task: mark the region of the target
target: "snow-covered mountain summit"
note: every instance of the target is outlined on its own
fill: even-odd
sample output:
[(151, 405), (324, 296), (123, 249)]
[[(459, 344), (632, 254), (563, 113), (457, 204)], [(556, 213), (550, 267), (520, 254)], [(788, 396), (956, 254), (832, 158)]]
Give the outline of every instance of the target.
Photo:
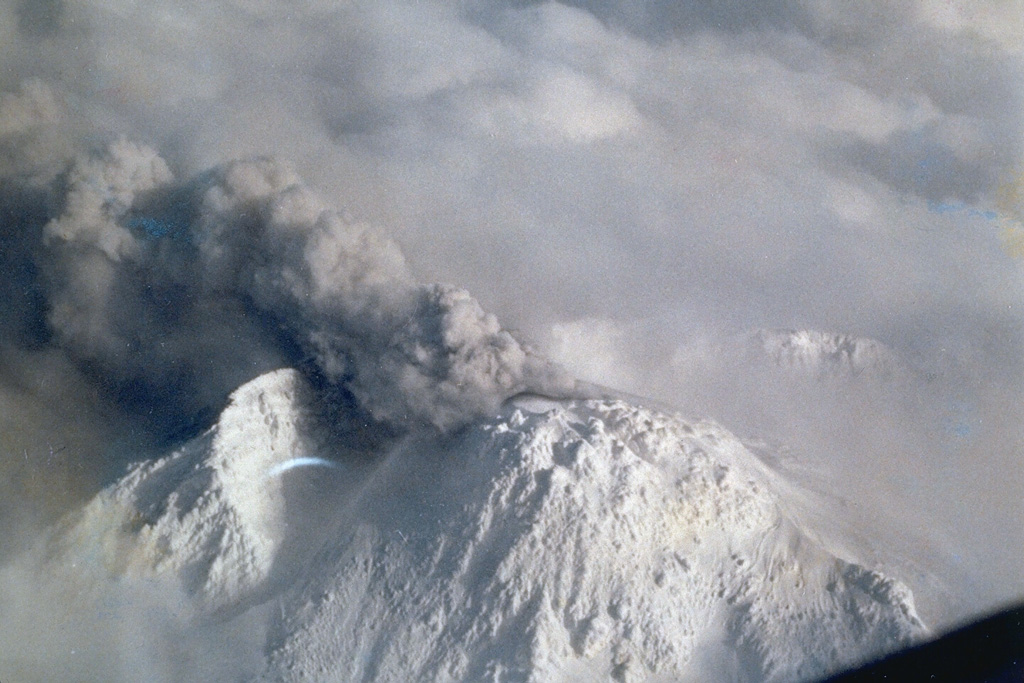
[(846, 334), (825, 332), (818, 330), (762, 329), (750, 334), (749, 347), (752, 354), (765, 357), (777, 367), (797, 369), (821, 376), (847, 377), (863, 375), (880, 379), (890, 378), (901, 369), (900, 361), (892, 350), (877, 340)]
[(316, 457), (324, 446), (314, 417), (312, 391), (298, 371), (283, 369), (263, 375), (234, 391), (214, 427), (165, 457), (136, 465), (126, 476), (100, 494), (51, 541), (50, 554), (77, 558), (76, 569), (87, 573), (126, 574), (133, 577), (173, 579), (204, 613), (237, 606), (265, 585), (285, 533), (286, 504), (278, 471), (299, 459)]
[(909, 641), (923, 632), (908, 592), (899, 582), (831, 554), (786, 517), (766, 467), (726, 431), (711, 422), (692, 423), (616, 401), (534, 402), (511, 406), (493, 420), (478, 424), (440, 447), (411, 446), (390, 455), (350, 504), (309, 573), (283, 601), (282, 617), (270, 642), (271, 664), (267, 680), (720, 680), (789, 680), (809, 678)]
[[(294, 464), (317, 463), (332, 450), (310, 404), (315, 396), (298, 373), (286, 369), (260, 378), (237, 390), (213, 429), (164, 458), (139, 466), (101, 494), (51, 541), (57, 564), (80, 563), (91, 552), (91, 572), (179, 584), (204, 614), (228, 620), (259, 603), (274, 605), (264, 642), (264, 681), (796, 680), (814, 677), (908, 643), (924, 633), (909, 592), (901, 583), (830, 547), (792, 511), (791, 487), (762, 459), (713, 422), (693, 422), (616, 400), (557, 401), (525, 397), (508, 402), (499, 413), (445, 437), (408, 437), (339, 489), (324, 488), (315, 525), (286, 483)], [(302, 468), (302, 476), (330, 478), (334, 467)], [(305, 538), (301, 553), (286, 551), (295, 533)], [(345, 469), (344, 457), (327, 461)]]

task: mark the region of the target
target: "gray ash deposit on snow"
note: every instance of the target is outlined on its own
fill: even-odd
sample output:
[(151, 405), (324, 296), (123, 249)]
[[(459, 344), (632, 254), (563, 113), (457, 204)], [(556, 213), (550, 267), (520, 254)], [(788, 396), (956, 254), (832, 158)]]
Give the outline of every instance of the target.
[[(794, 487), (729, 433), (711, 421), (694, 422), (615, 400), (512, 399), (492, 417), (479, 419), (450, 436), (407, 436), (369, 462), (334, 441), (314, 404), (318, 397), (298, 372), (280, 369), (238, 389), (214, 428), (162, 459), (138, 466), (53, 533), (36, 571), (77, 575), (79, 602), (91, 600), (87, 586), (110, 580), (125, 586), (161, 586), (159, 594), (175, 596), (180, 621), (230, 632), (235, 621), (257, 622), (263, 639), (247, 674), (258, 680), (316, 681), (807, 680), (912, 642), (925, 634), (908, 590), (899, 582), (837, 551), (805, 524)], [(173, 680), (183, 669), (153, 671), (150, 680)], [(318, 486), (314, 505), (309, 500), (311, 483)]]

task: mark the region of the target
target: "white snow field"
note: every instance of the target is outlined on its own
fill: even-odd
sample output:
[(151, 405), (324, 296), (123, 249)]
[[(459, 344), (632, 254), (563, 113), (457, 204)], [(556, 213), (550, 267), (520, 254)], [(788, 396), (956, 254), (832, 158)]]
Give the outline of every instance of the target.
[[(147, 586), (152, 594), (173, 596), (175, 619), (226, 634), (238, 623), (260, 623), (254, 659), (216, 680), (329, 681), (807, 681), (912, 642), (926, 634), (906, 585), (830, 542), (828, 531), (809, 528), (809, 520), (835, 517), (771, 464), (712, 421), (692, 421), (618, 400), (512, 399), (498, 413), (447, 436), (404, 438), (373, 461), (335, 445), (315, 403), (315, 393), (298, 372), (285, 369), (264, 375), (237, 390), (214, 428), (166, 457), (140, 465), (57, 528), (36, 554), (37, 572), (61, 576), (71, 600), (89, 605), (90, 585)], [(180, 669), (154, 673), (152, 680), (172, 680)]]

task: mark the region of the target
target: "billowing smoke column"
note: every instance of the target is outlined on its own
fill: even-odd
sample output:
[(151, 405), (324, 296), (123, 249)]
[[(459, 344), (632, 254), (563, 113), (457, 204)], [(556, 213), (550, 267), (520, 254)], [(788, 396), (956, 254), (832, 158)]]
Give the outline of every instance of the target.
[(185, 183), (176, 182), (166, 162), (151, 149), (122, 140), (110, 145), (103, 154), (81, 156), (61, 180), (63, 209), (44, 228), (40, 260), (48, 299), (48, 321), (57, 340), (77, 357), (124, 382), (158, 388), (204, 386), (220, 392), (275, 364), (281, 364), (289, 348), (330, 383), (345, 388), (372, 417), (399, 429), (426, 425), (445, 431), (494, 408), (501, 400), (524, 390), (563, 394), (571, 384), (565, 375), (528, 351), (465, 291), (447, 286), (416, 284), (397, 245), (372, 228), (346, 219), (310, 191), (286, 165), (270, 159), (233, 162)]

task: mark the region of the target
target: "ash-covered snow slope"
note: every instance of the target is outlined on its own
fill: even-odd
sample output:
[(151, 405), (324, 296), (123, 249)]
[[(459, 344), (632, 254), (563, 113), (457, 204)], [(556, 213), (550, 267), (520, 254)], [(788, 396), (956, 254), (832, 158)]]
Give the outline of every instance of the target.
[(124, 478), (98, 495), (83, 511), (72, 516), (50, 539), (47, 550), (49, 566), (70, 567), (87, 578), (105, 576), (156, 579), (176, 584), (203, 614), (239, 606), (264, 588), (285, 535), (286, 500), (282, 494), (282, 480), (274, 472), (296, 458), (315, 457), (324, 447), (315, 424), (312, 390), (298, 372), (286, 368), (260, 377), (235, 391), (214, 427), (166, 457), (136, 465)]
[[(327, 438), (313, 392), (298, 372), (283, 369), (238, 388), (214, 428), (168, 456), (136, 467), (58, 529), (46, 544), (49, 570), (69, 573), (69, 586), (125, 576), (177, 587), (187, 596), (189, 618), (222, 620), (226, 628), (258, 603), (272, 608), (261, 681), (806, 680), (907, 644), (925, 633), (904, 585), (858, 563), (807, 526), (809, 499), (727, 432), (712, 422), (693, 422), (616, 400), (560, 401), (521, 397), (494, 416), (446, 437), (409, 437), (368, 468), (341, 455), (343, 447)], [(332, 454), (346, 478), (327, 468), (301, 468), (302, 474), (282, 473), (289, 463)], [(288, 482), (317, 476), (329, 481), (320, 500), (306, 501)]]
[(471, 426), (442, 445), (413, 441), (392, 453), (339, 514), (336, 528), (308, 572), (281, 601), (281, 617), (270, 633), (267, 680), (320, 681), (801, 680), (906, 644), (924, 633), (908, 590), (897, 581), (828, 552), (784, 514), (785, 502), (772, 490), (772, 473), (736, 439), (712, 422), (693, 423), (617, 401), (532, 402), (509, 405), (497, 418)]

